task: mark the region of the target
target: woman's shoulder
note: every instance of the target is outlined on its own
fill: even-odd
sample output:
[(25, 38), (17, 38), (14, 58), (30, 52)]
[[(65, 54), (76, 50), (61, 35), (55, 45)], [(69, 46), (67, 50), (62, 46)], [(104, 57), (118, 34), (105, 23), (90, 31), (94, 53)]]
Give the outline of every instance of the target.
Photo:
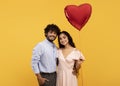
[(80, 54), (82, 54), (82, 52), (78, 49), (76, 48), (74, 49), (75, 53)]
[(57, 48), (57, 50), (59, 53), (62, 49), (61, 48)]
[(76, 48), (74, 48), (75, 53), (76, 52), (80, 52), (80, 50)]

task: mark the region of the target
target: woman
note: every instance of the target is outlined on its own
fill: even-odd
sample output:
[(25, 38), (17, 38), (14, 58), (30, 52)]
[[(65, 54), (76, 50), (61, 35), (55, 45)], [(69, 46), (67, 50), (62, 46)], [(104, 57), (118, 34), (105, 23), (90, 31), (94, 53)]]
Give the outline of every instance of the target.
[(81, 64), (84, 60), (84, 57), (80, 51), (75, 48), (75, 45), (72, 39), (72, 38), (68, 32), (64, 31), (62, 31), (58, 36), (59, 49), (58, 50), (58, 61), (59, 61), (57, 73), (57, 86), (78, 86), (76, 73), (77, 73), (79, 69)]

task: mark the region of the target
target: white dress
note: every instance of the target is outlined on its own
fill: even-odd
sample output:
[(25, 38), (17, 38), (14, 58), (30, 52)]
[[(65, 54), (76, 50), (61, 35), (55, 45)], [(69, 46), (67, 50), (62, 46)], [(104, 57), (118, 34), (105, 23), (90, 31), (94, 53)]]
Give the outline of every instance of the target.
[(72, 70), (73, 72), (74, 63), (75, 61), (73, 60), (83, 59), (84, 61), (84, 57), (80, 51), (75, 49), (74, 47), (74, 50), (66, 57), (64, 57), (64, 56), (61, 49), (58, 50), (58, 57), (59, 63), (57, 71), (57, 82), (56, 86), (78, 86), (77, 78), (74, 74), (73, 76)]

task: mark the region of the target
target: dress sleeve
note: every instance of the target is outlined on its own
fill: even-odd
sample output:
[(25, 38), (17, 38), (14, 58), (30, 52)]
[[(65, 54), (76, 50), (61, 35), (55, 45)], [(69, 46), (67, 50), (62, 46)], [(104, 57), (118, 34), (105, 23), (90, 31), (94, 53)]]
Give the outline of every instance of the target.
[(75, 53), (75, 60), (79, 60), (79, 59), (83, 61), (85, 60), (85, 58), (82, 53), (78, 50), (76, 50)]

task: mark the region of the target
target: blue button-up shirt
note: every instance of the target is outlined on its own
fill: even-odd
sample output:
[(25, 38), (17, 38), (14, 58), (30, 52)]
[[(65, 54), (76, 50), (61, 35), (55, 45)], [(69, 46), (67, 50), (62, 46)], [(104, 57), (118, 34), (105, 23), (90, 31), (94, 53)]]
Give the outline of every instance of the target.
[(51, 41), (50, 43), (46, 38), (45, 40), (41, 42), (37, 45), (35, 46), (33, 50), (32, 61), (32, 68), (35, 73), (46, 72), (47, 73), (51, 73), (56, 71), (56, 65), (57, 53), (57, 49), (55, 45), (55, 43), (54, 45)]

